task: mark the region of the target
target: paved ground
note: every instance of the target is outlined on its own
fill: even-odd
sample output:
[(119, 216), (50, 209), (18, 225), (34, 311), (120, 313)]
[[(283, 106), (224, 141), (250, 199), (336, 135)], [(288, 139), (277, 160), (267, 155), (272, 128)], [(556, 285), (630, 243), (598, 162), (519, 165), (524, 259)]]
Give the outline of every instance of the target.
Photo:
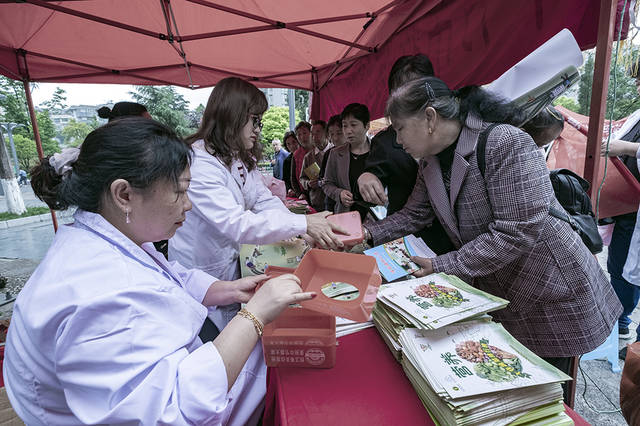
[[(3, 304), (6, 297), (4, 293), (8, 290), (11, 296), (15, 296), (37, 264), (43, 257), (54, 235), (51, 223), (41, 222), (23, 226), (6, 229), (0, 229), (0, 276), (8, 277), (7, 289), (0, 290), (0, 319), (9, 315), (8, 306)], [(625, 421), (619, 411), (619, 386), (621, 373), (613, 373), (608, 363), (603, 360), (581, 361), (577, 384), (577, 392), (575, 410), (593, 425), (624, 425)], [(634, 331), (640, 320), (640, 309), (636, 309), (632, 317), (634, 323), (631, 327)], [(606, 251), (598, 256), (600, 262), (606, 271)], [(619, 348), (634, 341), (635, 335), (627, 341), (619, 340)], [(5, 200), (0, 196), (0, 208)], [(67, 218), (61, 222), (70, 222), (72, 218)], [(619, 364), (622, 369), (624, 363), (620, 360)], [(25, 197), (26, 203), (29, 198)]]

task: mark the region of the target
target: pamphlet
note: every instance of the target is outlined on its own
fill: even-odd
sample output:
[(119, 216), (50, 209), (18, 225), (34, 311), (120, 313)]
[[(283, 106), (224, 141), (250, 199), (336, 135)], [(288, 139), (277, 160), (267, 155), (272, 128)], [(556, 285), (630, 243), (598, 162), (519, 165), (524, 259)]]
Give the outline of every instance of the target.
[(457, 277), (441, 273), (437, 273), (416, 279), (394, 283), (381, 287), (378, 293), (378, 301), (385, 305), (414, 327), (422, 329), (435, 329), (482, 314), (503, 308), (508, 304), (507, 300), (492, 295), (469, 285)]
[(245, 244), (241, 245), (239, 254), (240, 258), (241, 273), (242, 277), (259, 275), (264, 273), (267, 266), (274, 266), (296, 268), (304, 255), (311, 247), (301, 238), (292, 238), (275, 244), (255, 245)]
[(407, 276), (421, 268), (409, 259), (412, 256), (416, 256), (430, 258), (437, 256), (426, 244), (423, 240), (412, 235), (409, 235), (372, 248), (363, 252), (367, 255), (372, 256), (376, 259), (380, 272), (386, 281), (390, 282), (402, 277)]
[(306, 175), (310, 180), (314, 180), (318, 179), (320, 172), (320, 168), (317, 163), (318, 162), (314, 162), (303, 170)]

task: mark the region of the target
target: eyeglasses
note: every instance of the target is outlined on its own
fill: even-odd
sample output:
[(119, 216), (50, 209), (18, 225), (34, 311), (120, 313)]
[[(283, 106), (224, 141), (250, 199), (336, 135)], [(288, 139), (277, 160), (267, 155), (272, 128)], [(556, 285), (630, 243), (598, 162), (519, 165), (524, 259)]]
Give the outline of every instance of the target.
[(263, 126), (262, 120), (261, 119), (258, 115), (254, 115), (252, 114), (251, 116), (253, 128), (255, 129), (262, 130)]

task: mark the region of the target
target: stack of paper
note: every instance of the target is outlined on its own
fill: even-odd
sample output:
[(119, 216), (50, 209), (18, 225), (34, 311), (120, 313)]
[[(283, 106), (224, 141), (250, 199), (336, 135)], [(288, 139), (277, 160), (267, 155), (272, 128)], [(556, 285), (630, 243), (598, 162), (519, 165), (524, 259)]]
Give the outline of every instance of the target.
[(336, 337), (340, 337), (348, 335), (365, 329), (374, 326), (372, 321), (361, 322), (357, 322), (340, 317), (336, 317)]
[(570, 378), (534, 354), (516, 340), (500, 325), (487, 320), (476, 320), (447, 326), (437, 330), (423, 330), (408, 328), (400, 332), (400, 340), (403, 350), (403, 368), (426, 408), (440, 424), (473, 425), (530, 424), (547, 425), (569, 425), (574, 423), (564, 413), (560, 383)]
[(304, 255), (311, 247), (301, 238), (291, 238), (291, 239), (272, 244), (259, 245), (243, 244), (240, 248), (239, 255), (242, 277), (257, 275), (263, 274), (267, 266), (275, 266), (292, 268), (296, 268)]
[(421, 329), (434, 329), (482, 314), (503, 308), (507, 305), (508, 301), (472, 287), (460, 279), (454, 276), (438, 273), (415, 279), (382, 286), (377, 295), (378, 302), (384, 304), (405, 322)]
[(288, 199), (284, 201), (285, 205), (291, 212), (299, 214), (304, 214), (310, 211), (309, 205), (306, 200), (294, 199)]

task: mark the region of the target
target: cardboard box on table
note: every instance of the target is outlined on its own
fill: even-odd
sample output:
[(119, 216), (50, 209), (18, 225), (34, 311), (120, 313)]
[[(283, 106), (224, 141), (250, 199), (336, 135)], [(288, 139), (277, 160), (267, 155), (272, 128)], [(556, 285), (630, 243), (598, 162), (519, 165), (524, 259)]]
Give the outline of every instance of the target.
[[(290, 268), (268, 267), (266, 273), (271, 277), (293, 272), (300, 280), (303, 291), (315, 291), (318, 297), (301, 303), (301, 307), (289, 307), (273, 322), (265, 326), (262, 339), (266, 366), (278, 367), (332, 368), (336, 360), (336, 316), (360, 322), (368, 321), (375, 303), (378, 289), (382, 281), (374, 258), (364, 255), (313, 249), (307, 253), (296, 270)], [(352, 300), (345, 301), (332, 299), (323, 294), (322, 287), (336, 282), (347, 283), (357, 287), (359, 294)]]

